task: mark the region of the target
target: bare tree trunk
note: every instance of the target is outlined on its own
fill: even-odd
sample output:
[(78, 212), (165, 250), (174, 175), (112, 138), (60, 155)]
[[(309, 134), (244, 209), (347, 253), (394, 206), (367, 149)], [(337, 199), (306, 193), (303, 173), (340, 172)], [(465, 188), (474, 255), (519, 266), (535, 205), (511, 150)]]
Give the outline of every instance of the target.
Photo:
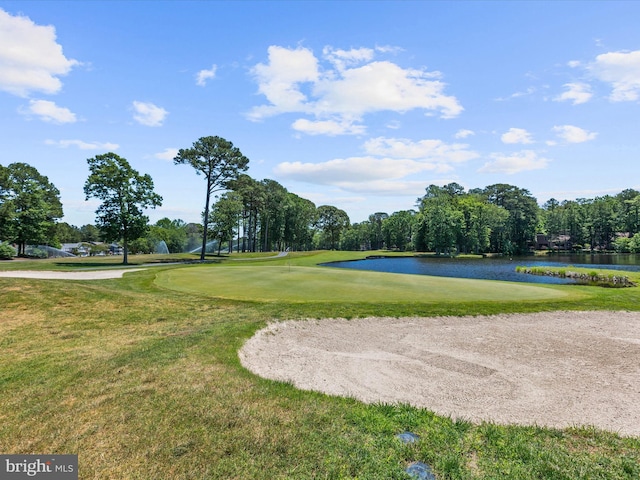
[(208, 221), (209, 213), (209, 207), (211, 191), (211, 178), (209, 173), (207, 180), (207, 185), (206, 202), (204, 216), (204, 226), (203, 239), (200, 258), (201, 262), (205, 260), (205, 255), (207, 240)]

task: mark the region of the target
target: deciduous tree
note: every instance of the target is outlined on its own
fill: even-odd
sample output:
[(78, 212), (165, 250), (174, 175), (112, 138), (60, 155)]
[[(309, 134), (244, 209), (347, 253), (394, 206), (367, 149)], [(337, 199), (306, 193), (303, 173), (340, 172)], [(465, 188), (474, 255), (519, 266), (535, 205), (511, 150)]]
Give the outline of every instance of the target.
[(126, 159), (110, 152), (87, 160), (89, 166), (90, 174), (84, 186), (84, 191), (87, 200), (92, 197), (103, 201), (96, 211), (96, 223), (108, 241), (114, 241), (123, 240), (123, 264), (128, 264), (128, 252), (129, 242), (141, 237), (147, 232), (149, 218), (143, 213), (145, 208), (154, 208), (162, 204), (162, 197), (153, 192), (154, 184), (149, 174), (142, 175), (132, 168)]
[(337, 247), (341, 232), (350, 226), (350, 222), (347, 213), (334, 206), (325, 205), (318, 207), (316, 225), (329, 238), (330, 248), (335, 250)]
[(24, 253), (26, 244), (41, 244), (48, 243), (53, 239), (55, 220), (63, 216), (59, 190), (33, 167), (24, 163), (14, 163), (6, 167), (0, 167), (0, 238), (18, 244), (18, 254)]

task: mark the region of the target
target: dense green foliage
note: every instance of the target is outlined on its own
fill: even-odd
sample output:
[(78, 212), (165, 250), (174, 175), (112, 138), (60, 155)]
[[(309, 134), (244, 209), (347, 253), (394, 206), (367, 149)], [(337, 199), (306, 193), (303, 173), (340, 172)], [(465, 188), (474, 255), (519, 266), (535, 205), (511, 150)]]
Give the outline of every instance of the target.
[(17, 253), (15, 249), (9, 244), (2, 242), (0, 242), (0, 260), (7, 260), (13, 258), (16, 254)]
[[(352, 223), (346, 212), (332, 205), (320, 206), (287, 190), (284, 186), (271, 179), (256, 180), (245, 174), (249, 160), (230, 142), (219, 137), (202, 137), (189, 149), (181, 149), (173, 162), (190, 165), (207, 179), (206, 199), (202, 225), (188, 224), (179, 219), (162, 219), (134, 239), (128, 238), (132, 251), (151, 254), (163, 240), (171, 253), (196, 250), (199, 242), (201, 259), (213, 250), (207, 243), (207, 237), (212, 237), (217, 251), (266, 252), (277, 250), (307, 251), (312, 249), (426, 251), (442, 254), (476, 253), (525, 254), (535, 249), (609, 251), (640, 253), (640, 192), (629, 188), (616, 195), (560, 201), (551, 198), (542, 205), (527, 190), (508, 184), (496, 184), (467, 191), (457, 183), (427, 186), (424, 195), (416, 200), (415, 209), (372, 213), (364, 222)], [(123, 236), (105, 230), (104, 223), (79, 227), (53, 221), (62, 214), (58, 191), (32, 168), (24, 164), (15, 164), (0, 168), (0, 239), (21, 245), (26, 242), (56, 245), (63, 243), (93, 242), (92, 255), (101, 249), (94, 243), (107, 239), (122, 242)], [(17, 187), (16, 170), (30, 178), (30, 183)], [(212, 193), (223, 191), (214, 199)]]
[(235, 180), (241, 172), (247, 170), (249, 161), (233, 143), (223, 138), (215, 136), (202, 137), (193, 143), (193, 147), (186, 149), (180, 149), (174, 160), (174, 164), (187, 164), (194, 168), (198, 175), (203, 174), (206, 180), (206, 195), (203, 224), (204, 228), (201, 252), (201, 261), (205, 258), (209, 220), (208, 222), (211, 195), (216, 191), (227, 189), (229, 182)]
[(54, 236), (55, 220), (63, 216), (59, 190), (33, 167), (24, 163), (13, 163), (6, 167), (0, 165), (0, 239), (17, 245), (18, 254), (24, 254), (26, 244), (48, 244)]
[(149, 174), (141, 175), (130, 166), (127, 160), (113, 153), (108, 153), (88, 159), (90, 174), (84, 186), (84, 191), (87, 199), (94, 197), (103, 201), (96, 211), (97, 217), (97, 224), (107, 240), (113, 241), (122, 239), (124, 250), (123, 263), (127, 265), (129, 243), (145, 234), (148, 229), (148, 218), (143, 214), (143, 210), (149, 207), (154, 208), (162, 204), (162, 197), (153, 192), (153, 182)]

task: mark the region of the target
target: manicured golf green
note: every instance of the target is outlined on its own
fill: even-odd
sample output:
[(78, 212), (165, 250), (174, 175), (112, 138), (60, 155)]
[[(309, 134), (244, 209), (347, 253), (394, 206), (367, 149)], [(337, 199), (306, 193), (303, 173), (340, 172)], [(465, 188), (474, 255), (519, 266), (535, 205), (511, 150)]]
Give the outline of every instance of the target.
[(567, 299), (572, 295), (568, 291), (528, 284), (426, 276), (350, 270), (321, 267), (281, 266), (261, 266), (254, 265), (243, 267), (191, 267), (167, 270), (159, 273), (156, 279), (156, 284), (165, 288), (192, 293), (198, 293), (213, 297), (245, 301), (311, 303), (315, 302), (388, 303), (412, 303), (455, 302), (556, 300)]

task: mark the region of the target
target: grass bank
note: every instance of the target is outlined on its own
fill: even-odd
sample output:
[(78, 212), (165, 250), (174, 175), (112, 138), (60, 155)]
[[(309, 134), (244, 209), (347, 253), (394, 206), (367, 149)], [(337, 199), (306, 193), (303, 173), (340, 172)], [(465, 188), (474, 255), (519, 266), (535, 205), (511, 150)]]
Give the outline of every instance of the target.
[[(127, 274), (119, 280), (72, 281), (0, 279), (0, 453), (78, 453), (81, 479), (404, 479), (406, 466), (417, 459), (432, 466), (439, 479), (640, 478), (640, 440), (584, 427), (562, 430), (467, 423), (404, 405), (365, 405), (356, 401), (296, 390), (291, 385), (259, 379), (241, 367), (236, 354), (243, 342), (270, 319), (383, 315), (455, 315), (569, 309), (640, 309), (638, 289), (607, 289), (583, 286), (523, 286), (511, 289), (501, 283), (470, 281), (452, 295), (451, 290), (457, 284), (412, 277), (410, 283), (389, 275), (346, 271), (313, 267), (318, 262), (355, 258), (354, 254), (326, 252), (233, 262), (233, 257), (215, 265), (161, 266)], [(406, 430), (420, 434), (421, 442), (403, 445), (394, 435)], [(21, 268), (51, 269), (40, 262), (22, 262)], [(82, 269), (82, 261), (70, 268), (57, 261), (55, 269)], [(418, 286), (411, 296), (406, 291), (414, 281)]]

